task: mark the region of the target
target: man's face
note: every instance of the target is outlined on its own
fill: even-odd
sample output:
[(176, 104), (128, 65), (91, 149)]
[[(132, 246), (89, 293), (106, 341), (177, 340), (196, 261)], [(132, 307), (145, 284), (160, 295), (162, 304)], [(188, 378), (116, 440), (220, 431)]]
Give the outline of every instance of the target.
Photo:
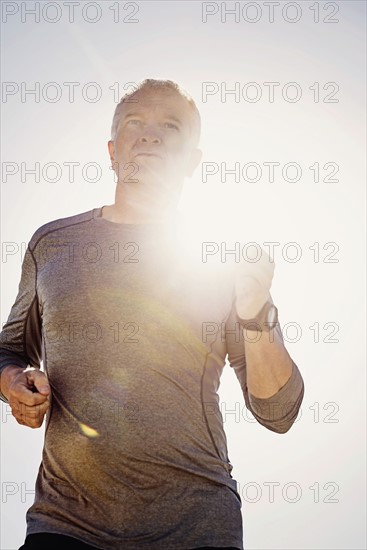
[(109, 142), (109, 150), (114, 169), (118, 177), (118, 183), (123, 185), (136, 186), (140, 184), (158, 186), (161, 191), (180, 187), (185, 176), (190, 176), (199, 162), (201, 154), (199, 150), (195, 148), (193, 138), (194, 114), (188, 102), (175, 91), (168, 89), (150, 89), (137, 91), (122, 107), (117, 131), (114, 141)]

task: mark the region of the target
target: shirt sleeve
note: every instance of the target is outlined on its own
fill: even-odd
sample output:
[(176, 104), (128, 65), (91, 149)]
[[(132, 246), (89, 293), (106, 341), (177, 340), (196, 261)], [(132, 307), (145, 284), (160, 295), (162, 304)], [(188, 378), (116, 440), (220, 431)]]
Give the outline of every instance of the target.
[[(42, 328), (41, 317), (37, 293), (37, 265), (34, 257), (29, 247), (28, 247), (23, 261), (21, 278), (17, 296), (6, 323), (0, 335), (0, 375), (4, 368), (10, 365), (15, 365), (24, 368), (29, 366), (40, 368), (40, 364), (42, 356)], [(0, 391), (0, 400), (7, 402), (5, 397)]]
[[(230, 365), (234, 370), (241, 386), (246, 406), (251, 412), (257, 421), (270, 430), (279, 433), (284, 433), (288, 431), (296, 419), (300, 408), (304, 393), (304, 385), (302, 377), (296, 364), (292, 361), (292, 372), (290, 377), (284, 386), (279, 389), (277, 393), (268, 398), (261, 398), (251, 395), (248, 390), (247, 383), (245, 349), (245, 343), (239, 318), (233, 304), (231, 312), (227, 320), (228, 332), (226, 329), (226, 342), (228, 358)], [(283, 345), (283, 339), (279, 325), (275, 328), (276, 336), (280, 339)], [(238, 323), (239, 330), (233, 330), (236, 325)]]

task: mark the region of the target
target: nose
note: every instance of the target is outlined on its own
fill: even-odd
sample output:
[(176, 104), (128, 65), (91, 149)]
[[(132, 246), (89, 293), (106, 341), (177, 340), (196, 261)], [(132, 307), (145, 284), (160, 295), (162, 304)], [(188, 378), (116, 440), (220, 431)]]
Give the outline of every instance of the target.
[(139, 142), (141, 143), (145, 143), (160, 144), (161, 142), (161, 138), (159, 134), (159, 130), (158, 129), (151, 126), (145, 126), (142, 130), (141, 137), (140, 135)]

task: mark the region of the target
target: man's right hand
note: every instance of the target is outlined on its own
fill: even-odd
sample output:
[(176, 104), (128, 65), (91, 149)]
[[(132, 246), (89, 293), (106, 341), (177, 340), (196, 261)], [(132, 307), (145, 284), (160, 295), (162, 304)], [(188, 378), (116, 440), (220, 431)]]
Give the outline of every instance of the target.
[(46, 375), (38, 369), (26, 370), (20, 367), (10, 365), (6, 367), (1, 374), (1, 390), (3, 394), (7, 399), (12, 410), (12, 414), (18, 423), (33, 428), (37, 428), (42, 425), (44, 416), (50, 404), (51, 390)]

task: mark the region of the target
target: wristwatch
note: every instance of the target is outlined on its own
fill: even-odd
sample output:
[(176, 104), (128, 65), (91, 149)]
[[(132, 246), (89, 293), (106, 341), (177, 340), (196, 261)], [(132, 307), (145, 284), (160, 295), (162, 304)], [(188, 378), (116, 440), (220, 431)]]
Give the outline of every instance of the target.
[(255, 318), (245, 320), (239, 317), (240, 324), (247, 330), (256, 331), (263, 331), (270, 332), (270, 330), (274, 329), (278, 323), (278, 311), (275, 305), (271, 302), (267, 301), (259, 312)]

